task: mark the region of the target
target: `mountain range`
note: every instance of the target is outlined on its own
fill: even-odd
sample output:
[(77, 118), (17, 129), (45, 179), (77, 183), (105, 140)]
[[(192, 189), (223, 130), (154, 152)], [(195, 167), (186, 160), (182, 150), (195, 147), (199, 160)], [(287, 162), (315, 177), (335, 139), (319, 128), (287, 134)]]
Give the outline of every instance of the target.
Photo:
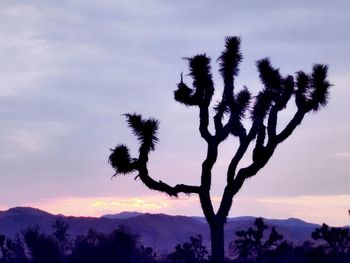
[[(173, 251), (175, 246), (180, 243), (188, 241), (190, 236), (202, 235), (204, 244), (209, 248), (210, 235), (208, 226), (204, 218), (200, 217), (176, 216), (172, 216), (164, 214), (154, 214), (134, 212), (124, 212), (119, 214), (109, 215), (105, 215), (101, 217), (79, 217), (56, 215), (34, 208), (26, 207), (16, 207), (4, 211), (0, 211), (0, 234), (4, 234), (9, 237), (13, 237), (28, 227), (39, 226), (41, 231), (48, 234), (53, 233), (52, 226), (58, 217), (63, 217), (63, 220), (69, 224), (69, 233), (71, 237), (79, 235), (84, 235), (92, 228), (99, 232), (108, 233), (122, 225), (128, 228), (131, 232), (139, 235), (141, 242), (145, 245), (153, 247), (159, 254), (167, 254)], [(285, 239), (297, 243), (301, 243), (307, 240), (311, 240), (311, 232), (319, 225), (308, 223), (296, 218), (290, 218), (285, 220), (267, 219), (264, 220), (269, 227), (275, 226), (277, 231), (283, 235)], [(246, 229), (252, 225), (255, 219), (254, 217), (237, 217), (235, 218), (229, 218), (225, 227), (226, 242), (225, 246), (228, 247), (229, 243), (234, 240), (236, 231)]]

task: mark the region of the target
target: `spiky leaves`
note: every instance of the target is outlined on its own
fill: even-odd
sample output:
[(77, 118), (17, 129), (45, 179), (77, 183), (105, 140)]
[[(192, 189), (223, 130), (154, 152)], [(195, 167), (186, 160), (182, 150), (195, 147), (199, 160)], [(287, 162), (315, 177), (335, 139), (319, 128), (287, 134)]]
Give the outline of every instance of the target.
[(245, 114), (245, 113), (249, 108), (250, 103), (252, 96), (247, 87), (244, 86), (244, 88), (238, 92), (235, 96), (235, 105), (237, 114), (241, 120), (241, 118), (244, 118)]
[(125, 114), (125, 115), (127, 119), (128, 126), (131, 128), (133, 133), (137, 138), (141, 145), (140, 150), (143, 149), (147, 151), (147, 152), (151, 150), (153, 151), (155, 148), (155, 144), (158, 142), (157, 133), (159, 122), (158, 120), (152, 118), (146, 119), (148, 120), (143, 119), (141, 115), (137, 114)]
[(280, 74), (278, 69), (274, 69), (271, 65), (270, 60), (267, 58), (256, 61), (256, 64), (259, 72), (259, 76), (264, 86), (263, 90), (259, 92), (255, 99), (252, 111), (251, 112), (251, 118), (254, 120), (260, 120), (261, 123), (267, 115), (270, 108), (272, 104), (272, 101), (277, 102), (282, 93), (282, 78)]
[(301, 109), (306, 112), (308, 111), (307, 106), (307, 104), (310, 99), (311, 88), (310, 85), (310, 79), (309, 75), (308, 75), (302, 71), (298, 71), (300, 72), (297, 72), (296, 81), (297, 90), (295, 92), (295, 98), (296, 104), (299, 109)]
[(228, 105), (225, 101), (221, 100), (223, 101), (219, 101), (214, 107), (214, 111), (215, 110), (217, 114), (221, 116), (220, 119), (225, 115), (223, 114), (226, 114), (230, 112), (230, 109)]
[(241, 42), (239, 37), (226, 37), (225, 42), (225, 49), (222, 53), (218, 60), (220, 65), (220, 72), (224, 80), (225, 87), (224, 96), (232, 96), (232, 92), (233, 88), (234, 77), (238, 75), (239, 70), (238, 66), (242, 60), (242, 55), (240, 52), (240, 42)]
[[(245, 87), (237, 93), (233, 98), (233, 99), (229, 105), (227, 101), (224, 96), (222, 100), (214, 107), (216, 114), (214, 117), (214, 122), (216, 131), (219, 136), (220, 140), (225, 140), (230, 133), (235, 136), (244, 136), (245, 132), (244, 126), (242, 124), (242, 120), (245, 116), (246, 111), (249, 109), (251, 98), (251, 94), (247, 88)], [(222, 121), (223, 118), (226, 114), (230, 117), (227, 123), (224, 128)]]
[(183, 81), (183, 78), (181, 73), (181, 80), (179, 84), (178, 85), (178, 89), (174, 91), (174, 97), (176, 101), (186, 105), (187, 106), (191, 106), (196, 105), (196, 104), (192, 96), (192, 95), (194, 92), (194, 90), (188, 87)]
[(329, 89), (331, 85), (327, 80), (326, 77), (327, 79), (328, 66), (326, 65), (316, 64), (313, 66), (313, 70), (311, 83), (313, 90), (312, 95), (311, 93), (312, 103), (312, 110), (317, 111), (322, 107), (326, 106), (329, 96)]
[[(234, 77), (238, 75), (239, 70), (238, 66), (242, 60), (242, 55), (240, 52), (240, 37), (225, 37), (225, 48), (221, 55), (218, 59), (219, 65), (219, 70), (223, 78), (224, 82), (224, 88), (222, 97), (221, 101), (217, 104), (215, 108), (216, 114), (214, 118), (217, 132), (218, 132), (223, 128), (222, 119), (225, 114), (230, 114), (230, 121), (232, 128), (231, 133), (235, 135), (239, 130), (241, 126), (240, 120), (243, 116), (248, 104), (249, 104), (250, 97), (249, 97), (246, 89), (242, 90), (239, 94), (235, 96), (233, 92), (234, 88)], [(239, 101), (236, 102), (237, 98)]]
[(288, 75), (287, 77), (282, 77), (279, 71), (279, 69), (273, 68), (269, 59), (265, 58), (257, 61), (257, 67), (259, 72), (259, 76), (262, 82), (267, 93), (269, 93), (272, 102), (277, 106), (278, 110), (281, 110), (285, 108), (289, 100), (294, 92), (295, 85), (293, 76)]
[(194, 89), (189, 88), (183, 81), (181, 75), (181, 81), (178, 85), (178, 89), (174, 93), (175, 100), (188, 106), (198, 105), (199, 106), (209, 106), (212, 96), (214, 92), (214, 87), (212, 79), (210, 63), (210, 58), (204, 54), (200, 54), (190, 58), (185, 58), (188, 60), (190, 72), (189, 74), (193, 80), (193, 85)]
[(285, 108), (293, 93), (294, 93), (294, 89), (295, 85), (293, 76), (289, 75), (287, 77), (283, 78), (282, 83), (283, 90), (278, 103), (278, 109), (281, 110)]
[(328, 68), (326, 65), (316, 64), (313, 67), (313, 72), (309, 75), (301, 71), (297, 72), (297, 80), (296, 103), (299, 108), (303, 108), (307, 112), (311, 110), (316, 111), (327, 104), (329, 95), (329, 89), (331, 85), (327, 80), (327, 74)]
[(263, 121), (267, 115), (269, 110), (271, 106), (271, 94), (268, 90), (264, 89), (263, 90), (259, 92), (255, 99), (251, 112), (251, 117), (253, 121), (255, 121), (259, 120), (259, 122), (263, 122)]
[(266, 89), (270, 91), (270, 92), (279, 96), (281, 92), (282, 94), (282, 78), (280, 74), (278, 69), (273, 68), (269, 59), (268, 58), (264, 58), (264, 59), (259, 60), (256, 62), (259, 73), (259, 76)]
[(115, 175), (120, 174), (127, 174), (133, 172), (135, 169), (135, 162), (130, 156), (127, 146), (121, 144), (117, 146), (116, 145), (115, 149), (111, 149), (111, 153), (109, 157), (109, 162), (114, 169), (115, 169), (116, 173)]
[(211, 59), (204, 54), (200, 54), (188, 59), (189, 63), (190, 75), (193, 79), (193, 85), (195, 89), (195, 93), (193, 95), (196, 102), (197, 100), (199, 105), (203, 103), (205, 105), (209, 105), (211, 99), (214, 92), (214, 86), (212, 80), (211, 70), (210, 63)]
[(224, 114), (232, 113), (235, 114), (238, 118), (239, 120), (245, 116), (245, 112), (248, 110), (251, 100), (252, 96), (247, 87), (245, 85), (244, 88), (237, 93), (234, 97), (234, 101), (229, 105), (228, 105), (226, 100), (221, 100), (223, 101), (218, 102), (214, 109), (219, 116), (220, 114), (222, 118)]

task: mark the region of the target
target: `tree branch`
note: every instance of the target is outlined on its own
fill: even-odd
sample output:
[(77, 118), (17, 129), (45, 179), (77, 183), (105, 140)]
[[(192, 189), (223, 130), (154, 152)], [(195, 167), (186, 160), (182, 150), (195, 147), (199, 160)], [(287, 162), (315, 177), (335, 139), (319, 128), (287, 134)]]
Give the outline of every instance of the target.
[(216, 134), (220, 133), (222, 131), (223, 127), (222, 119), (223, 117), (224, 112), (222, 111), (218, 111), (216, 115), (215, 115), (213, 119), (214, 119), (214, 123)]
[(199, 130), (202, 137), (204, 139), (208, 142), (209, 142), (212, 137), (212, 136), (208, 129), (209, 121), (209, 114), (208, 105), (201, 105), (199, 106), (200, 112), (199, 114), (200, 120)]
[(274, 140), (276, 136), (277, 119), (278, 111), (279, 111), (277, 105), (278, 104), (276, 104), (272, 106), (269, 113), (267, 127), (268, 136), (269, 140)]
[(200, 191), (200, 195), (199, 195), (204, 214), (209, 223), (214, 217), (214, 211), (210, 195), (211, 184), (212, 176), (211, 172), (214, 165), (217, 159), (218, 151), (218, 144), (215, 142), (210, 142), (209, 144), (208, 142), (208, 147), (206, 159), (203, 161), (202, 166), (201, 182)]
[(155, 190), (166, 193), (170, 196), (172, 196), (177, 197), (179, 193), (183, 193), (188, 194), (195, 193), (199, 194), (200, 190), (200, 186), (194, 186), (182, 184), (178, 184), (173, 187), (161, 181), (156, 181), (149, 176), (148, 171), (146, 167), (144, 167), (137, 170), (139, 171), (139, 175), (138, 176), (145, 185), (150, 189)]
[[(227, 216), (232, 204), (233, 197), (241, 188), (243, 184), (246, 179), (255, 175), (259, 170), (263, 168), (271, 157), (278, 144), (285, 140), (295, 129), (301, 122), (306, 112), (302, 110), (298, 110), (292, 119), (281, 133), (275, 136), (271, 134), (272, 131), (270, 130), (271, 137), (269, 137), (268, 144), (264, 147), (260, 148), (259, 152), (256, 152), (257, 155), (253, 160), (252, 164), (244, 168), (240, 169), (236, 177), (232, 177), (232, 174), (228, 175), (229, 180), (224, 192), (222, 199), (217, 215), (223, 217)], [(234, 173), (239, 161), (243, 156), (249, 144), (244, 146), (237, 151), (235, 156), (232, 160), (229, 167), (231, 173)], [(253, 126), (248, 136), (249, 139), (253, 138), (255, 132)], [(257, 140), (257, 144), (253, 152), (257, 150), (257, 146), (261, 145), (261, 140)], [(255, 131), (259, 132), (258, 129)], [(230, 180), (233, 179), (233, 182)], [(271, 114), (272, 108), (270, 112)]]
[(225, 188), (223, 196), (220, 205), (217, 216), (221, 218), (225, 218), (227, 217), (232, 204), (233, 198), (241, 188), (246, 179), (255, 175), (260, 169), (264, 167), (272, 155), (277, 145), (273, 144), (274, 145), (268, 145), (264, 148), (264, 152), (260, 157), (259, 162), (254, 162), (250, 165), (244, 168), (241, 168), (232, 182), (228, 183)]
[[(264, 125), (262, 120), (259, 118), (255, 119), (249, 132), (245, 140), (240, 142), (240, 145), (238, 149), (229, 166), (227, 174), (227, 182), (217, 215), (219, 217), (227, 217), (229, 211), (231, 207), (232, 203), (233, 196), (238, 192), (247, 178), (252, 176), (256, 174), (267, 162), (270, 157), (271, 157), (276, 146), (275, 144), (269, 143), (264, 148), (265, 132), (266, 128)], [(247, 150), (250, 144), (256, 137), (258, 136), (255, 147), (253, 151), (253, 163), (249, 166), (245, 168), (240, 169), (236, 177), (235, 175), (238, 164), (243, 157)]]
[(300, 108), (295, 114), (292, 119), (282, 131), (278, 134), (276, 138), (276, 142), (279, 143), (283, 142), (286, 138), (290, 136), (297, 126), (300, 124), (304, 117), (306, 113), (304, 110), (300, 110)]
[(166, 193), (170, 196), (174, 196), (177, 197), (179, 193), (183, 193), (188, 194), (195, 193), (200, 194), (200, 186), (194, 186), (182, 184), (178, 184), (173, 187), (161, 181), (161, 180), (157, 181), (150, 177), (148, 171), (147, 166), (148, 160), (149, 150), (141, 145), (139, 149), (139, 159), (135, 161), (136, 163), (135, 170), (139, 172), (138, 176), (145, 185), (150, 189), (151, 189)]

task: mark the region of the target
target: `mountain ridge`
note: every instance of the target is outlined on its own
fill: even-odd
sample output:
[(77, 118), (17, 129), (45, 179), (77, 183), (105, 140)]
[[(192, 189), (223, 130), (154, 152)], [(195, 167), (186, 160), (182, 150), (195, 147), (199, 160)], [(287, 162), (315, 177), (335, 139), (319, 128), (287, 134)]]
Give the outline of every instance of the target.
[[(69, 224), (69, 233), (72, 237), (80, 235), (84, 235), (92, 228), (99, 232), (107, 234), (122, 225), (126, 227), (132, 232), (140, 236), (140, 241), (146, 245), (155, 248), (159, 254), (166, 254), (171, 252), (177, 244), (188, 241), (190, 236), (202, 235), (204, 244), (209, 248), (210, 233), (208, 225), (203, 217), (176, 216), (172, 216), (164, 214), (156, 214), (133, 212), (124, 212), (112, 215), (106, 215), (99, 217), (82, 217), (55, 215), (36, 208), (26, 207), (15, 207), (4, 211), (0, 211), (0, 234), (4, 234), (9, 237), (13, 237), (28, 227), (39, 226), (41, 231), (48, 234), (52, 234), (52, 226), (56, 219), (60, 217)], [(301, 243), (307, 240), (311, 240), (311, 232), (319, 225), (311, 223), (295, 218), (284, 219), (263, 219), (269, 227), (274, 226), (286, 239), (296, 243)], [(235, 231), (245, 229), (253, 225), (255, 217), (245, 217), (229, 218), (225, 227), (226, 240), (224, 246), (228, 247), (229, 242), (235, 238)]]

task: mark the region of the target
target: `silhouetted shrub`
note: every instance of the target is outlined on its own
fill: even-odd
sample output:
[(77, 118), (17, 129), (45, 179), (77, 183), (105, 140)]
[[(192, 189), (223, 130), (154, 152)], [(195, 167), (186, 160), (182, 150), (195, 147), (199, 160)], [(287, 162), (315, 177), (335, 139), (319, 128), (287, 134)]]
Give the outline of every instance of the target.
[[(138, 236), (122, 226), (108, 234), (99, 233), (91, 228), (86, 235), (77, 236), (73, 243), (69, 240), (67, 232), (69, 226), (61, 219), (57, 219), (53, 226), (54, 230), (52, 236), (40, 232), (38, 227), (32, 227), (22, 231), (22, 236), (18, 235), (12, 239), (0, 234), (0, 263), (158, 263), (211, 263), (207, 248), (203, 244), (202, 235), (191, 237), (189, 241), (177, 245), (174, 252), (170, 253), (164, 260), (157, 259), (157, 256), (153, 248), (145, 246), (141, 243)], [(235, 232), (238, 238), (230, 244), (230, 252), (234, 259), (225, 259), (225, 263), (331, 263), (350, 263), (349, 234), (349, 229), (330, 227), (324, 224), (313, 231), (312, 236), (318, 243), (308, 241), (297, 245), (287, 241), (282, 241), (283, 237), (272, 227), (270, 232), (266, 233), (268, 228), (262, 218), (257, 218), (254, 223), (254, 227), (250, 227), (246, 230), (242, 230)], [(69, 244), (69, 250), (65, 244)]]
[(4, 235), (0, 235), (0, 244), (1, 254), (0, 263), (24, 263), (28, 262), (27, 258), (26, 257), (25, 251), (22, 240), (20, 238), (17, 234), (14, 240), (12, 240), (8, 238)]
[(349, 229), (343, 228), (334, 227), (330, 227), (326, 224), (322, 224), (321, 228), (316, 228), (314, 232), (312, 232), (312, 238), (315, 240), (319, 240), (323, 242), (322, 246), (324, 250), (328, 253), (333, 254), (337, 256), (343, 255), (350, 254), (350, 238)]
[(120, 227), (108, 235), (101, 234), (91, 229), (86, 236), (79, 236), (76, 240), (71, 253), (69, 262), (74, 263), (78, 263), (82, 262), (87, 263), (116, 263), (114, 262), (123, 263), (151, 263), (155, 262), (155, 254), (152, 248), (142, 246), (139, 242), (138, 236), (131, 233), (123, 227)]
[(58, 217), (52, 226), (53, 230), (54, 230), (53, 235), (57, 242), (60, 249), (61, 253), (65, 254), (69, 253), (72, 244), (71, 243), (69, 239), (68, 228), (69, 230), (69, 225), (68, 223), (64, 221), (62, 217)]
[(54, 238), (45, 234), (39, 232), (39, 227), (33, 227), (25, 230), (23, 233), (25, 243), (30, 253), (30, 257), (33, 263), (58, 263), (63, 262), (63, 256), (61, 252), (58, 244)]
[(269, 237), (266, 239), (264, 239), (264, 233), (268, 226), (264, 222), (262, 218), (256, 218), (254, 224), (256, 229), (250, 227), (246, 230), (236, 231), (235, 233), (238, 238), (230, 243), (229, 249), (230, 253), (230, 256), (235, 257), (246, 260), (248, 262), (262, 261), (264, 254), (269, 251), (276, 249), (279, 243), (284, 237), (276, 231), (275, 227), (272, 227)]
[(179, 263), (201, 263), (208, 262), (208, 252), (206, 248), (202, 243), (202, 236), (200, 235), (195, 236), (197, 237), (190, 237), (190, 242), (186, 242), (182, 244), (178, 244), (175, 248), (175, 252), (169, 254), (168, 258), (170, 262)]

